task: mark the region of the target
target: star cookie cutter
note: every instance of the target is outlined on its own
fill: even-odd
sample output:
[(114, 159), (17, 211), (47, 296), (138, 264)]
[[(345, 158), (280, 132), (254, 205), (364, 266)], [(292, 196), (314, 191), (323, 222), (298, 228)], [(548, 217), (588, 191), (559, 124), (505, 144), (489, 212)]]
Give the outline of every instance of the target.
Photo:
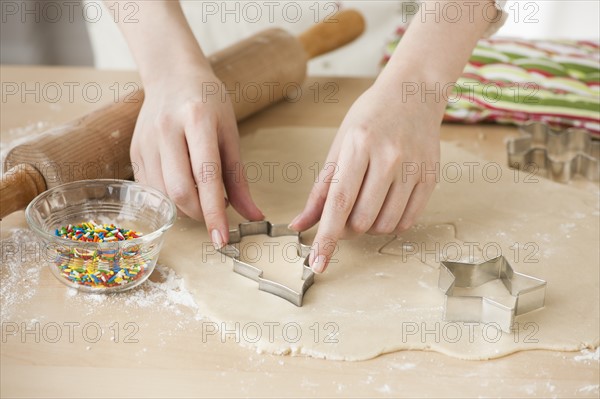
[(508, 164), (512, 168), (533, 172), (532, 166), (546, 170), (546, 177), (558, 182), (568, 183), (577, 173), (592, 181), (600, 180), (600, 141), (595, 141), (588, 132), (582, 129), (571, 128), (560, 130), (554, 129), (545, 124), (537, 122), (531, 122), (519, 128), (523, 136), (507, 141)]
[[(229, 229), (229, 242), (218, 251), (233, 260), (233, 270), (237, 273), (249, 278), (257, 282), (260, 290), (276, 295), (286, 300), (299, 307), (302, 307), (303, 297), (306, 292), (314, 282), (314, 273), (310, 267), (308, 256), (310, 252), (310, 247), (299, 242), (300, 233), (289, 229), (286, 225), (280, 224), (273, 224), (267, 221), (260, 221), (256, 222), (247, 222), (239, 224), (237, 229)], [(298, 238), (297, 248), (299, 256), (304, 258), (302, 277), (303, 283), (299, 292), (289, 287), (271, 280), (262, 277), (263, 271), (255, 266), (240, 260), (240, 252), (233, 244), (240, 243), (243, 237), (251, 235), (267, 235), (270, 237), (293, 236)]]
[[(445, 304), (444, 321), (467, 322), (495, 323), (504, 331), (510, 333), (515, 317), (543, 307), (545, 301), (546, 281), (520, 273), (516, 273), (503, 255), (481, 263), (441, 262), (438, 286), (445, 294)], [(514, 306), (507, 306), (485, 296), (460, 296), (454, 295), (454, 288), (474, 288), (497, 279), (501, 281), (515, 301)]]

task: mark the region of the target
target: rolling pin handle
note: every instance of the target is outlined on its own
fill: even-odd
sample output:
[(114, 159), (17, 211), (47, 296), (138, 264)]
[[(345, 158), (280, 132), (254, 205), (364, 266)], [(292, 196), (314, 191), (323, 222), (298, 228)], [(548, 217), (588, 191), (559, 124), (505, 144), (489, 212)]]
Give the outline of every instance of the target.
[(11, 213), (24, 208), (38, 195), (46, 190), (46, 183), (41, 173), (34, 167), (29, 164), (24, 163), (15, 165), (4, 174), (0, 183), (0, 220)]
[(365, 31), (365, 20), (358, 10), (348, 9), (335, 14), (304, 32), (298, 38), (310, 59), (334, 50), (351, 42), (360, 36)]

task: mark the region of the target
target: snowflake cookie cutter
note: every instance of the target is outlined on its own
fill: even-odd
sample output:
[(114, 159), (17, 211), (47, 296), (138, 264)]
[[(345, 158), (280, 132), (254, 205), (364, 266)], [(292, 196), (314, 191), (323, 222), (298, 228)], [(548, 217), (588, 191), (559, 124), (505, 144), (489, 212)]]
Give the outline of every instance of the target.
[[(310, 246), (300, 243), (300, 234), (290, 229), (285, 224), (273, 224), (267, 221), (259, 221), (255, 222), (250, 222), (240, 223), (237, 228), (229, 230), (229, 242), (218, 251), (233, 260), (233, 270), (237, 273), (258, 282), (259, 290), (273, 294), (286, 300), (299, 307), (302, 307), (303, 297), (306, 292), (314, 282), (314, 273), (309, 264), (309, 260)], [(294, 236), (298, 238), (297, 247), (299, 257), (304, 258), (302, 274), (303, 283), (299, 291), (293, 289), (287, 286), (271, 280), (263, 278), (263, 271), (255, 266), (240, 260), (240, 251), (233, 244), (239, 244), (243, 237), (252, 235), (267, 235), (271, 237)]]
[[(504, 331), (510, 333), (516, 316), (524, 314), (543, 307), (545, 302), (546, 286), (546, 281), (520, 273), (516, 273), (503, 255), (481, 263), (441, 262), (438, 284), (439, 289), (445, 294), (445, 303), (444, 320), (458, 322), (496, 323)], [(508, 306), (486, 296), (462, 296), (454, 294), (455, 288), (474, 288), (494, 280), (501, 280), (511, 296), (515, 298), (514, 305)]]
[(531, 165), (545, 170), (547, 177), (557, 182), (566, 183), (570, 181), (574, 175), (579, 174), (592, 181), (598, 181), (600, 177), (600, 141), (593, 140), (590, 134), (582, 129), (573, 128), (558, 130), (540, 122), (530, 122), (520, 128), (521, 136), (507, 142), (508, 165), (512, 168), (535, 172)]

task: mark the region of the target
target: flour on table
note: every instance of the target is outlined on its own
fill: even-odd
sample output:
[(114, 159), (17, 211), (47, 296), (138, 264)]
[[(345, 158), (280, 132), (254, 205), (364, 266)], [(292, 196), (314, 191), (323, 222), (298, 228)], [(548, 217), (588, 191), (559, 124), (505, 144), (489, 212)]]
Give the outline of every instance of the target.
[(578, 391), (584, 393), (598, 393), (599, 391), (600, 385), (598, 384), (594, 384), (596, 385), (589, 385), (581, 387)]
[(583, 353), (574, 357), (575, 362), (576, 361), (583, 362), (587, 362), (592, 361), (599, 362), (600, 360), (600, 348), (596, 348), (596, 350), (595, 351), (591, 351), (586, 349), (580, 352)]
[[(183, 317), (183, 310), (187, 311), (183, 324), (203, 319), (203, 317), (193, 296), (187, 289), (182, 278), (176, 274), (174, 270), (158, 264), (149, 279), (142, 285), (132, 290), (114, 294), (102, 294), (84, 293), (72, 288), (67, 287), (48, 275), (55, 289), (64, 290), (67, 303), (76, 305), (82, 314), (91, 315), (102, 309), (108, 310), (112, 308), (130, 312), (143, 309), (164, 311)], [(1, 307), (0, 318), (2, 322), (13, 321), (15, 310), (29, 302), (40, 290), (40, 272), (48, 266), (40, 257), (43, 252), (34, 233), (28, 229), (12, 229), (0, 243), (2, 247), (0, 273), (0, 295)], [(39, 321), (33, 318), (29, 324), (34, 324)], [(182, 327), (182, 323), (175, 323), (175, 328)], [(188, 320), (188, 317), (191, 312), (192, 318)]]
[(183, 308), (193, 311), (195, 320), (201, 320), (202, 316), (198, 306), (190, 292), (186, 289), (183, 279), (177, 275), (173, 269), (157, 264), (151, 277), (144, 284), (129, 291), (111, 294), (93, 294), (80, 292), (72, 288), (67, 288), (66, 295), (70, 301), (74, 301), (88, 308), (89, 313), (96, 311), (99, 306), (124, 306), (126, 310), (149, 308), (171, 312), (180, 316)]
[(16, 307), (27, 302), (36, 294), (39, 282), (40, 264), (39, 259), (40, 251), (34, 233), (27, 229), (13, 229), (8, 237), (0, 241), (1, 248), (0, 285), (0, 298), (1, 304), (0, 321), (5, 322), (10, 320)]

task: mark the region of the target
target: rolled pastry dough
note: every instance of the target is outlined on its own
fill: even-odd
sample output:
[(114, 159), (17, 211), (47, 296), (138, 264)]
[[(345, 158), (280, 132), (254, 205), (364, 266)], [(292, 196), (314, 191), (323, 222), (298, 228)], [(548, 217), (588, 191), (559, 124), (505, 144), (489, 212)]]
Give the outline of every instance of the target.
[[(259, 291), (256, 282), (232, 272), (230, 260), (213, 253), (204, 224), (181, 217), (169, 233), (160, 260), (185, 278), (187, 288), (193, 292), (202, 311), (208, 318), (203, 325), (212, 332), (215, 326), (228, 337), (260, 351), (299, 354), (330, 359), (357, 360), (368, 359), (387, 352), (408, 349), (432, 350), (463, 359), (487, 359), (531, 349), (574, 350), (598, 345), (599, 317), (599, 209), (596, 195), (518, 172), (485, 161), (451, 144), (442, 143), (442, 178), (417, 226), (401, 236), (365, 236), (340, 243), (336, 260), (306, 294), (303, 307), (297, 307), (273, 295)], [(442, 320), (444, 297), (437, 287), (439, 255), (466, 257), (470, 251), (475, 257), (494, 256), (499, 248), (516, 270), (548, 281), (545, 308), (517, 317), (519, 332), (512, 334), (500, 333), (491, 325), (449, 323)], [(311, 128), (280, 128), (259, 131), (242, 137), (242, 152), (254, 197), (271, 222), (288, 223), (303, 207), (317, 171), (324, 159), (336, 130)], [(295, 274), (294, 265), (275, 261), (264, 264), (268, 274), (275, 277), (278, 272)], [(230, 211), (231, 226), (242, 220)], [(265, 241), (263, 237), (255, 240), (256, 245)]]

